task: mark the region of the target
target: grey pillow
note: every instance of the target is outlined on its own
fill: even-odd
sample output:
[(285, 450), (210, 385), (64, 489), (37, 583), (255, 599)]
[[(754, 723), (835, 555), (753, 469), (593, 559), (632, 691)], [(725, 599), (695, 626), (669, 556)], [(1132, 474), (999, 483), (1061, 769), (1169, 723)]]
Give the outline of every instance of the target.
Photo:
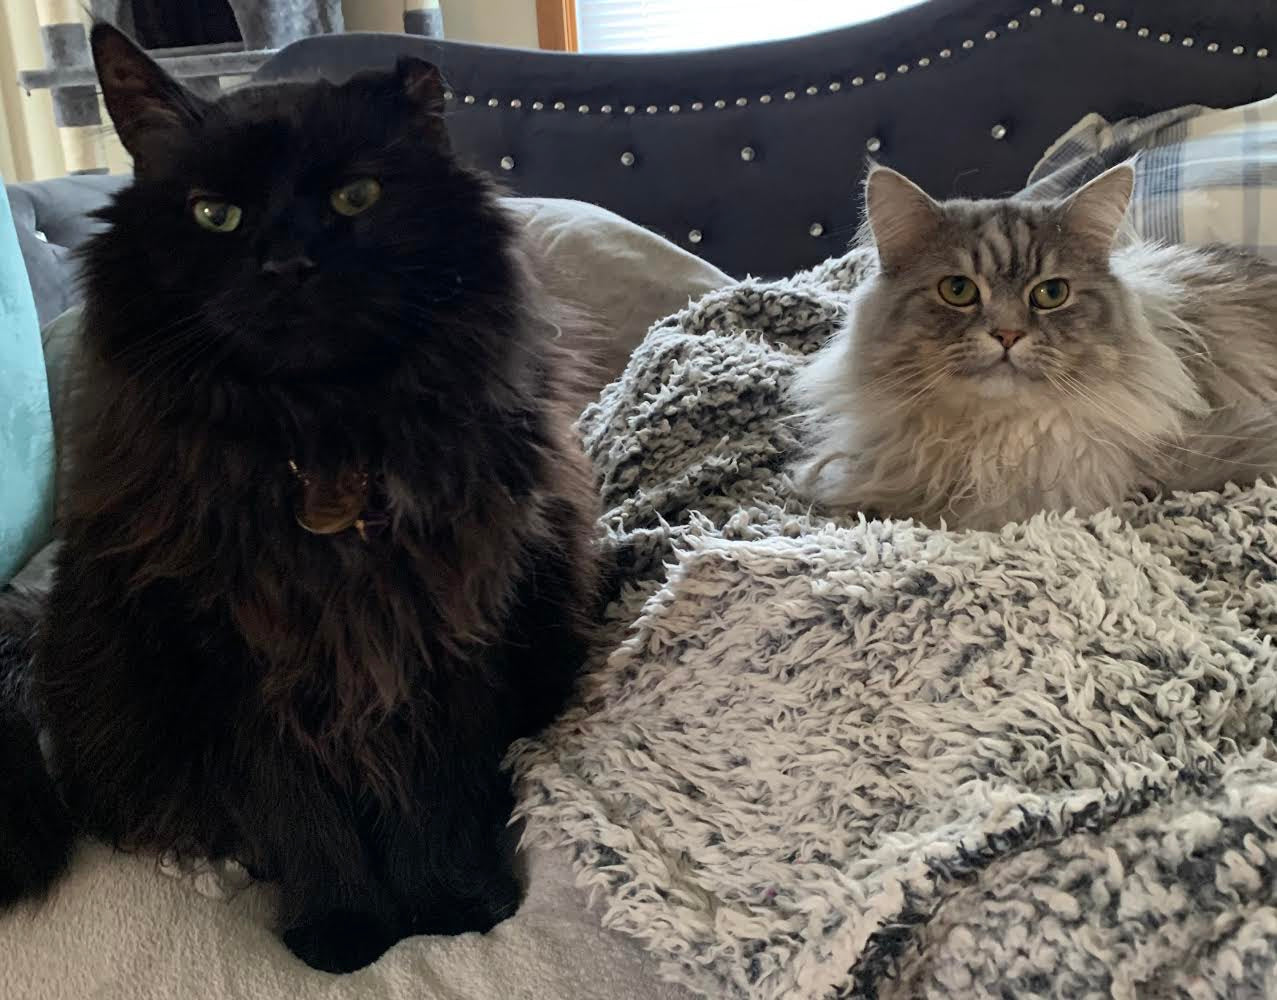
[(564, 199), (540, 198), (508, 198), (505, 203), (524, 221), (526, 242), (549, 293), (582, 309), (605, 336), (601, 360), (603, 371), (594, 391), (621, 373), (631, 353), (654, 322), (687, 306), (690, 301), (733, 282), (731, 278), (719, 269), (625, 218), (592, 204)]

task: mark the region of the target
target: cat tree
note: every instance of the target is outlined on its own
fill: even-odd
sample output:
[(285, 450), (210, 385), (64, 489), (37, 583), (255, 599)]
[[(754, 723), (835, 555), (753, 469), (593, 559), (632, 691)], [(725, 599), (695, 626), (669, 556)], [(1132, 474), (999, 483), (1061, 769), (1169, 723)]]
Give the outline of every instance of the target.
[[(83, 0), (36, 0), (46, 67), (21, 73), (18, 81), (28, 92), (49, 88), (68, 174), (106, 173), (107, 169), (102, 137), (102, 118), (85, 23)], [(340, 0), (228, 0), (241, 35), (241, 42), (149, 50), (151, 56), (173, 76), (200, 92), (217, 92), (221, 78), (251, 74), (282, 46), (309, 35), (341, 32), (344, 28)], [(438, 0), (404, 0), (404, 32), (442, 38), (444, 26)], [(92, 19), (109, 21), (131, 34), (135, 33), (131, 0), (90, 0)]]

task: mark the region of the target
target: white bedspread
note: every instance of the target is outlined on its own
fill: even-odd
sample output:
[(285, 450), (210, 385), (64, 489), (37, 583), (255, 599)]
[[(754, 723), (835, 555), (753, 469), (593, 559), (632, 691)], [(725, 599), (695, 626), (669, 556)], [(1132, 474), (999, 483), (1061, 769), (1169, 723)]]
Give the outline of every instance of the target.
[(563, 859), (543, 852), (529, 856), (530, 891), (520, 912), (487, 935), (470, 934), (452, 938), (414, 938), (401, 942), (373, 966), (349, 976), (335, 976), (310, 970), (293, 957), (270, 928), (273, 904), (269, 890), (256, 886), (222, 900), (201, 894), (190, 880), (162, 875), (153, 856), (119, 856), (101, 845), (84, 845), (72, 869), (43, 905), (29, 904), (0, 918), (0, 997), (4, 1000), (327, 1000), (683, 1000), (691, 994), (660, 982), (637, 944), (605, 930), (590, 912)]

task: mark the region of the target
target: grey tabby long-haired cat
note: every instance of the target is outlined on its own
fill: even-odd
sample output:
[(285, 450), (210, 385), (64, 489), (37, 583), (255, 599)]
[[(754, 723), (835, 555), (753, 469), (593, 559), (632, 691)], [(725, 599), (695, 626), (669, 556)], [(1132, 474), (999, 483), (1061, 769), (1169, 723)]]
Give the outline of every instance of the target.
[(1118, 240), (1135, 181), (1133, 167), (1122, 163), (1064, 200), (935, 201), (898, 172), (874, 166), (867, 181), (865, 240), (876, 246), (880, 268), (857, 289), (847, 325), (812, 359), (795, 386), (807, 416), (810, 451), (796, 478), (800, 488), (824, 505), (961, 527), (994, 528), (1042, 510), (1096, 512), (1140, 490), (1217, 489), (1230, 480), (1243, 483), (1277, 470), (1277, 266), (1239, 251), (1222, 247), (1202, 249)]

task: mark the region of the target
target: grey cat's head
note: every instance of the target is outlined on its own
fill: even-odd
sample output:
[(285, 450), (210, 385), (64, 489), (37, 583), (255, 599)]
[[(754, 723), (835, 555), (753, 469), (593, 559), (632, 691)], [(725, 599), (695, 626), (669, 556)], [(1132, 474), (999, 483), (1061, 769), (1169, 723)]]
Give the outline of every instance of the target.
[(1029, 403), (1043, 395), (1121, 377), (1123, 358), (1130, 354), (1133, 305), (1110, 267), (1110, 256), (1133, 190), (1134, 171), (1124, 163), (1108, 171), (1063, 201), (1002, 200), (937, 202), (899, 173), (876, 165), (866, 183), (867, 224), (864, 237), (876, 247), (882, 271), (863, 292), (858, 307), (854, 349), (860, 378), (896, 393), (925, 393), (929, 403), (965, 405), (997, 399)]

